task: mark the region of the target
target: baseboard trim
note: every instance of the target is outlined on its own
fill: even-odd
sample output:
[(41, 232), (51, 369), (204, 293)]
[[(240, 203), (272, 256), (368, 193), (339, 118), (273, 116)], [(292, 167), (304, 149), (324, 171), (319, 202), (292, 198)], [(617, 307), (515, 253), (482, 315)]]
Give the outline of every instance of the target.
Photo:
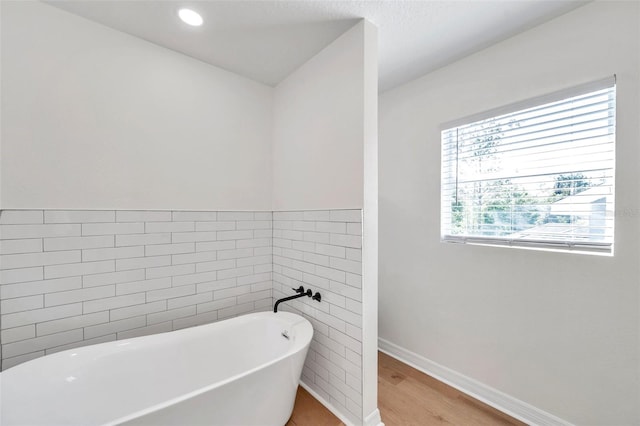
[(347, 426), (357, 426), (353, 422), (346, 417), (343, 413), (336, 409), (333, 405), (312, 389), (306, 384), (302, 381), (300, 381), (300, 385), (324, 406), (343, 422)]
[(383, 422), (382, 421), (379, 409), (376, 408), (372, 413), (365, 417), (363, 424), (365, 426), (385, 426)]
[(379, 338), (379, 350), (390, 356), (423, 372), (451, 386), (464, 393), (532, 426), (572, 426), (572, 424), (564, 420), (475, 380), (410, 351), (384, 339)]

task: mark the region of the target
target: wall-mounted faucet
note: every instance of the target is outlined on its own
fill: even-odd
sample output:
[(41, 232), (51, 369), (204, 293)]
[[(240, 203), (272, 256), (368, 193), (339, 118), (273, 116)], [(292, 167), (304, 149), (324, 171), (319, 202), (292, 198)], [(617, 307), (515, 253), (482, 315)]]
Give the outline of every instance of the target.
[(274, 306), (274, 313), (277, 313), (278, 305), (283, 302), (303, 297), (310, 297), (314, 300), (321, 301), (321, 296), (319, 292), (315, 292), (315, 296), (310, 288), (305, 291), (304, 287), (302, 285), (297, 288), (298, 289), (292, 288), (298, 294), (291, 296), (283, 298), (277, 300)]

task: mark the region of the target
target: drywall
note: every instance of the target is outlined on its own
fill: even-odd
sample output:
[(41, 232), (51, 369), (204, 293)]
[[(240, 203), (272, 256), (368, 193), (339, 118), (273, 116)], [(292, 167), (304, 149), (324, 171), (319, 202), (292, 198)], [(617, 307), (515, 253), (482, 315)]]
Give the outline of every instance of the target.
[(272, 89), (263, 85), (41, 3), (2, 1), (2, 175), (2, 208), (135, 209), (271, 210), (271, 187)]
[[(289, 76), (274, 89), (273, 184), (274, 234), (282, 233), (278, 255), (274, 259), (274, 298), (279, 291), (288, 290), (289, 281), (310, 279), (316, 286), (325, 281), (329, 303), (323, 308), (303, 310), (313, 321), (319, 336), (330, 335), (333, 351), (311, 351), (311, 359), (323, 366), (315, 370), (308, 368), (302, 382), (317, 396), (329, 403), (341, 418), (355, 424), (379, 424), (380, 418), (377, 409), (377, 152), (377, 28), (364, 19)], [(325, 244), (329, 244), (328, 224), (322, 213), (330, 209), (350, 209), (363, 215), (363, 232), (359, 227), (357, 236), (349, 236), (349, 244), (358, 254), (346, 259), (351, 272), (360, 277), (348, 293), (349, 304), (344, 311), (344, 272), (330, 275), (332, 286), (329, 293), (329, 279), (323, 274), (330, 261), (338, 264), (346, 254), (334, 253), (311, 254), (302, 252), (326, 249)], [(357, 356), (346, 362), (345, 340), (357, 342)], [(274, 223), (281, 214), (293, 216), (293, 223)], [(344, 313), (350, 311), (346, 317), (355, 320), (346, 327)], [(346, 331), (349, 339), (341, 339)]]
[(364, 67), (363, 21), (362, 21), (295, 71), (275, 88), (274, 99), (273, 178), (273, 210), (292, 210), (346, 208), (362, 208), (363, 198)]
[(374, 426), (381, 424), (380, 413), (378, 409), (378, 353), (377, 349), (378, 333), (378, 241), (379, 237), (378, 224), (378, 60), (378, 29), (368, 21), (364, 21), (364, 99), (363, 114), (364, 158), (363, 173), (364, 177), (363, 188), (363, 245), (362, 249), (363, 281), (362, 297), (363, 343), (363, 425)]
[[(38, 2), (2, 2), (2, 202), (4, 220), (18, 210), (44, 215), (45, 223), (37, 222), (35, 238), (22, 235), (23, 223), (2, 224), (19, 242), (3, 244), (7, 271), (64, 265), (75, 286), (84, 275), (118, 273), (118, 260), (130, 261), (138, 271), (158, 269), (174, 272), (173, 254), (193, 255), (194, 262), (174, 267), (179, 276), (197, 274), (202, 258), (214, 255), (197, 253), (197, 238), (219, 239), (225, 231), (206, 232), (185, 244), (166, 241), (167, 233), (199, 232), (197, 219), (190, 224), (149, 224), (151, 230), (159, 226), (165, 235), (152, 243), (136, 243), (136, 248), (117, 248), (118, 213), (125, 211), (138, 218), (136, 224), (125, 224), (131, 233), (149, 235), (145, 217), (163, 217), (194, 209), (203, 214), (233, 210), (254, 211), (311, 210), (356, 209), (359, 224), (364, 203), (364, 230), (338, 240), (365, 241), (363, 262), (344, 258), (348, 268), (365, 272), (350, 306), (362, 327), (353, 327), (365, 349), (357, 373), (337, 384), (344, 393), (350, 388), (351, 402), (343, 401), (340, 414), (360, 424), (365, 417), (372, 425), (379, 422), (376, 399), (377, 285), (377, 53), (376, 30), (372, 24), (361, 21), (273, 89)], [(77, 323), (70, 324), (70, 336), (39, 339), (37, 320), (29, 322), (5, 344), (7, 365), (13, 365), (65, 344), (80, 344)], [(167, 313), (133, 310), (137, 318), (115, 332), (150, 333), (176, 327), (173, 314), (189, 317), (178, 324), (199, 322), (197, 301), (207, 299), (185, 287), (176, 291), (190, 301), (174, 314), (167, 299)], [(72, 213), (72, 246), (66, 254), (42, 252), (41, 246), (30, 246), (33, 252), (11, 252), (26, 240), (49, 238), (47, 215), (59, 210)], [(101, 217), (107, 211), (104, 231), (114, 237), (116, 246), (84, 247), (82, 218)], [(2, 302), (16, 311), (48, 309), (46, 291), (17, 296)], [(84, 297), (112, 298), (117, 284), (111, 281), (99, 290), (55, 287), (54, 292), (70, 292), (71, 304), (85, 303)], [(106, 256), (99, 272), (84, 264), (85, 250), (88, 256)], [(147, 267), (148, 252), (194, 249), (194, 253), (166, 253)], [(139, 293), (117, 300), (127, 304), (142, 301)], [(229, 270), (248, 274), (251, 267), (231, 268), (232, 260), (225, 263)], [(149, 314), (166, 323), (161, 327), (149, 323)], [(28, 282), (49, 280), (46, 276), (30, 278)], [(363, 299), (370, 307), (360, 306)]]
[[(574, 424), (640, 424), (640, 318), (639, 314), (640, 196), (637, 185), (640, 180), (640, 129), (638, 124), (640, 85), (640, 5), (636, 2), (594, 2), (380, 96), (380, 338)], [(439, 243), (440, 124), (486, 110), (609, 76), (617, 74), (617, 143), (615, 256), (611, 257)]]

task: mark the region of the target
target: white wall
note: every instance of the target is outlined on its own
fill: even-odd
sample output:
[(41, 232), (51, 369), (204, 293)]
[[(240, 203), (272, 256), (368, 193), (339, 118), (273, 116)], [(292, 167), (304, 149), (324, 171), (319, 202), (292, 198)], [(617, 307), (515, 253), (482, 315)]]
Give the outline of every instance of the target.
[[(638, 2), (594, 2), (380, 96), (380, 337), (421, 356), (564, 419), (579, 424), (640, 424), (640, 343), (639, 289), (640, 229), (640, 169), (639, 86), (640, 65), (640, 9)], [(607, 257), (439, 243), (440, 123), (608, 76), (617, 74), (617, 156), (615, 257)]]
[(2, 189), (1, 208), (168, 209), (271, 209), (271, 188), (272, 88), (260, 84), (38, 2), (20, 2), (2, 1)]
[(362, 254), (363, 274), (362, 311), (363, 327), (363, 403), (364, 425), (369, 426), (377, 425), (381, 421), (379, 411), (377, 407), (378, 399), (378, 268), (379, 239), (378, 219), (378, 32), (374, 24), (364, 21), (364, 121), (363, 125), (364, 139), (363, 229), (363, 243)]
[[(377, 28), (364, 19), (295, 71), (276, 87), (274, 95), (273, 186), (274, 228), (274, 281), (287, 284), (280, 289), (274, 286), (274, 298), (278, 290), (288, 291), (289, 280), (311, 282), (317, 286), (326, 281), (327, 304), (314, 309), (313, 305), (303, 312), (313, 321), (319, 339), (328, 331), (333, 352), (313, 349), (306, 369), (305, 384), (320, 397), (328, 401), (342, 418), (354, 424), (376, 424), (380, 421), (377, 406), (377, 239)], [(352, 273), (339, 272), (327, 277), (325, 267), (344, 264), (342, 259), (302, 252), (318, 250), (326, 252), (325, 244), (338, 244), (339, 237), (331, 237), (325, 232), (342, 232), (323, 215), (330, 209), (363, 209), (363, 232), (357, 227), (357, 235), (348, 235), (350, 249), (343, 255), (339, 249), (330, 256), (345, 257)], [(342, 333), (347, 333), (355, 347), (362, 346), (351, 360), (358, 362), (359, 373), (354, 376)], [(330, 365), (331, 377), (323, 375), (322, 365)], [(292, 222), (276, 220), (282, 215), (293, 218)], [(337, 218), (351, 212), (336, 210)], [(352, 321), (345, 323), (345, 307)], [(321, 366), (314, 372), (312, 365)], [(294, 261), (286, 256), (298, 256)], [(349, 284), (356, 287), (346, 291)], [(346, 306), (340, 306), (346, 297)]]
[[(377, 271), (377, 165), (377, 48), (375, 27), (366, 21), (357, 24), (274, 89), (221, 70), (185, 56), (37, 2), (2, 2), (2, 145), (0, 203), (3, 209), (36, 209), (45, 222), (34, 222), (37, 229), (10, 220), (31, 220), (33, 212), (3, 212), (3, 232), (25, 232), (29, 235), (13, 234), (13, 238), (31, 238), (29, 232), (53, 233), (45, 218), (59, 210), (107, 210), (109, 223), (126, 213), (138, 218), (162, 216), (168, 222), (170, 210), (300, 210), (311, 211), (313, 232), (299, 233), (304, 240), (318, 238), (318, 244), (350, 247), (330, 265), (346, 277), (345, 269), (363, 271), (369, 276), (348, 281), (355, 289), (326, 301), (320, 309), (330, 310), (325, 317), (333, 325), (342, 314), (360, 323), (366, 319), (366, 352), (356, 374), (336, 384), (338, 398), (350, 389), (353, 404), (343, 403), (342, 415), (359, 424), (365, 416), (376, 421), (377, 281), (372, 271)], [(69, 258), (59, 259), (60, 254), (41, 253), (43, 247), (33, 246), (34, 252), (14, 252), (16, 244), (3, 245), (5, 263), (48, 265), (54, 255), (59, 263), (74, 262), (73, 280), (76, 285), (85, 266), (77, 263), (80, 249), (102, 250), (106, 275), (112, 274), (121, 251), (145, 264), (147, 241), (134, 250), (110, 246), (87, 248), (76, 223), (73, 243), (83, 247), (68, 247)], [(198, 223), (167, 224), (162, 248), (148, 246), (153, 251), (193, 250), (194, 265), (175, 267), (178, 274), (198, 272), (200, 255), (196, 245), (168, 244), (168, 232), (198, 234)], [(8, 342), (10, 365), (55, 349), (31, 344), (37, 324), (29, 323), (19, 341)], [(8, 301), (17, 309), (38, 309), (27, 303), (46, 303), (46, 294), (19, 295)], [(368, 187), (364, 238), (359, 224), (364, 201), (365, 172)], [(68, 213), (77, 222), (79, 217), (103, 216), (104, 211)], [(84, 289), (68, 288), (77, 303), (83, 303)], [(144, 319), (141, 312), (131, 325), (138, 332)], [(366, 241), (364, 265), (360, 267), (362, 239)], [(347, 331), (362, 338), (363, 329), (356, 326)], [(138, 223), (133, 232), (148, 232), (146, 224)], [(344, 222), (344, 232), (336, 231), (336, 220)], [(114, 289), (105, 287), (103, 297), (108, 297)], [(166, 210), (129, 213), (123, 210)], [(347, 335), (333, 333), (336, 342)], [(345, 304), (332, 309), (330, 301)], [(145, 327), (145, 333), (163, 330)], [(81, 336), (74, 328), (71, 339)], [(169, 263), (169, 252), (160, 259)], [(366, 297), (369, 308), (359, 304)], [(365, 156), (371, 163), (365, 171)]]
[(276, 86), (274, 100), (273, 199), (274, 210), (329, 209), (336, 208), (363, 208), (363, 194), (364, 70), (363, 32), (352, 29), (344, 34)]

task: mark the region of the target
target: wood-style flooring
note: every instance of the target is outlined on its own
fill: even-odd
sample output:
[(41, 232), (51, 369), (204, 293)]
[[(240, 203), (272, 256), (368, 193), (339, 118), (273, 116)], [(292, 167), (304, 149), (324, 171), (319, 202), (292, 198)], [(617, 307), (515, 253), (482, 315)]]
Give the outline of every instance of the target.
[(337, 417), (312, 396), (302, 387), (298, 387), (294, 409), (291, 417), (285, 426), (333, 426), (344, 425)]
[[(520, 426), (525, 424), (435, 379), (379, 351), (378, 404), (382, 419), (386, 426), (418, 426), (441, 425), (474, 426), (514, 425)], [(299, 387), (293, 414), (286, 426), (345, 426), (340, 420), (302, 388)]]

